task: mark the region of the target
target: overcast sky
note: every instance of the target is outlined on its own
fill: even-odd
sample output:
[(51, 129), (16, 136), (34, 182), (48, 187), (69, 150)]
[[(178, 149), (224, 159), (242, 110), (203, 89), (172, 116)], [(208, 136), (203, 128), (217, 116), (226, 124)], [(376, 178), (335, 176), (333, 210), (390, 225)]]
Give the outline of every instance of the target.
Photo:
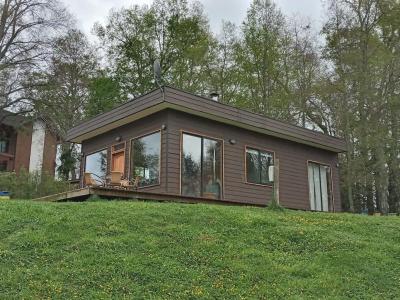
[[(111, 8), (129, 7), (133, 4), (151, 4), (153, 0), (62, 0), (70, 11), (77, 19), (79, 28), (89, 35), (94, 23), (97, 21), (104, 24)], [(250, 4), (251, 0), (200, 0), (204, 7), (205, 12), (209, 19), (211, 28), (215, 33), (219, 32), (222, 20), (227, 20), (239, 24), (244, 20), (248, 8)], [(292, 16), (296, 16), (311, 21), (312, 28), (319, 31), (322, 24), (324, 10), (320, 0), (275, 0), (275, 2), (285, 15)]]

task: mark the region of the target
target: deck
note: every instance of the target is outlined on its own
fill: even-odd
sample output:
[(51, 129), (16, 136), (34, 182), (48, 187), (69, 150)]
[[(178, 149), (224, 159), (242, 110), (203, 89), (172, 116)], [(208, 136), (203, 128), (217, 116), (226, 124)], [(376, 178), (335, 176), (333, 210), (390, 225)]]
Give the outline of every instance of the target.
[(69, 191), (33, 199), (35, 201), (59, 202), (74, 201), (86, 201), (92, 195), (107, 199), (129, 200), (160, 201), (190, 203), (209, 203), (214, 204), (237, 205), (247, 205), (254, 206), (256, 205), (235, 202), (227, 200), (218, 200), (203, 198), (191, 197), (173, 194), (164, 194), (133, 190), (127, 190), (118, 188), (102, 187), (87, 187)]

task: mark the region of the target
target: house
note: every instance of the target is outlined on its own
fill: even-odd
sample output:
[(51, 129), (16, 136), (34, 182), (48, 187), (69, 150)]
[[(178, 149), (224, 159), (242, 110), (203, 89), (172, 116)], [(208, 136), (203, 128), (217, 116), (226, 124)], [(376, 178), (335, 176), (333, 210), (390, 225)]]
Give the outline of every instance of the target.
[(58, 139), (47, 129), (44, 121), (40, 119), (32, 120), (22, 116), (4, 110), (0, 112), (0, 172), (14, 172), (18, 173), (22, 168), (30, 172), (45, 172), (54, 176), (55, 170), (56, 143)]
[[(282, 206), (295, 209), (325, 211), (341, 211), (339, 187), (338, 153), (345, 151), (345, 142), (341, 139), (278, 121), (174, 88), (166, 86), (148, 93), (85, 122), (71, 129), (68, 134), (69, 141), (82, 144), (82, 157), (81, 172), (87, 172), (103, 178), (111, 171), (121, 171), (126, 179), (138, 181), (138, 192), (157, 195), (157, 199), (193, 199), (264, 206), (271, 202), (275, 193), (279, 192), (279, 201)], [(272, 167), (279, 159), (279, 175), (275, 183)], [(279, 186), (279, 191), (273, 188)]]

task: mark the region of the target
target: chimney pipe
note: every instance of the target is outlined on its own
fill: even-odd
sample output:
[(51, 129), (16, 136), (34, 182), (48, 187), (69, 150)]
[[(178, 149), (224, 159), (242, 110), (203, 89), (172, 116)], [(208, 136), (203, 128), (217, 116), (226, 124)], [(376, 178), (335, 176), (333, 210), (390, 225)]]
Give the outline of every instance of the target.
[(215, 92), (211, 92), (209, 95), (209, 97), (213, 100), (218, 102), (219, 100), (219, 93)]

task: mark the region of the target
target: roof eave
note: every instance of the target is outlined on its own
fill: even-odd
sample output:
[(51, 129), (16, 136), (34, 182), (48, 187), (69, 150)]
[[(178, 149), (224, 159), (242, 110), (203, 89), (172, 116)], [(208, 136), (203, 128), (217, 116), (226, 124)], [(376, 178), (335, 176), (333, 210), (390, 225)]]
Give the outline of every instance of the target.
[(247, 125), (247, 124), (230, 120), (216, 115), (206, 114), (202, 112), (188, 109), (184, 106), (180, 106), (166, 102), (164, 102), (148, 108), (147, 108), (142, 111), (128, 117), (126, 117), (102, 127), (79, 135), (71, 136), (67, 136), (67, 138), (70, 142), (81, 143), (86, 140), (107, 132), (111, 130), (130, 123), (166, 109), (172, 109), (178, 111), (205, 118), (226, 124), (267, 135), (272, 136), (291, 141), (334, 152), (338, 153), (345, 152), (345, 147), (334, 147), (304, 140), (291, 136), (282, 134), (262, 128)]

